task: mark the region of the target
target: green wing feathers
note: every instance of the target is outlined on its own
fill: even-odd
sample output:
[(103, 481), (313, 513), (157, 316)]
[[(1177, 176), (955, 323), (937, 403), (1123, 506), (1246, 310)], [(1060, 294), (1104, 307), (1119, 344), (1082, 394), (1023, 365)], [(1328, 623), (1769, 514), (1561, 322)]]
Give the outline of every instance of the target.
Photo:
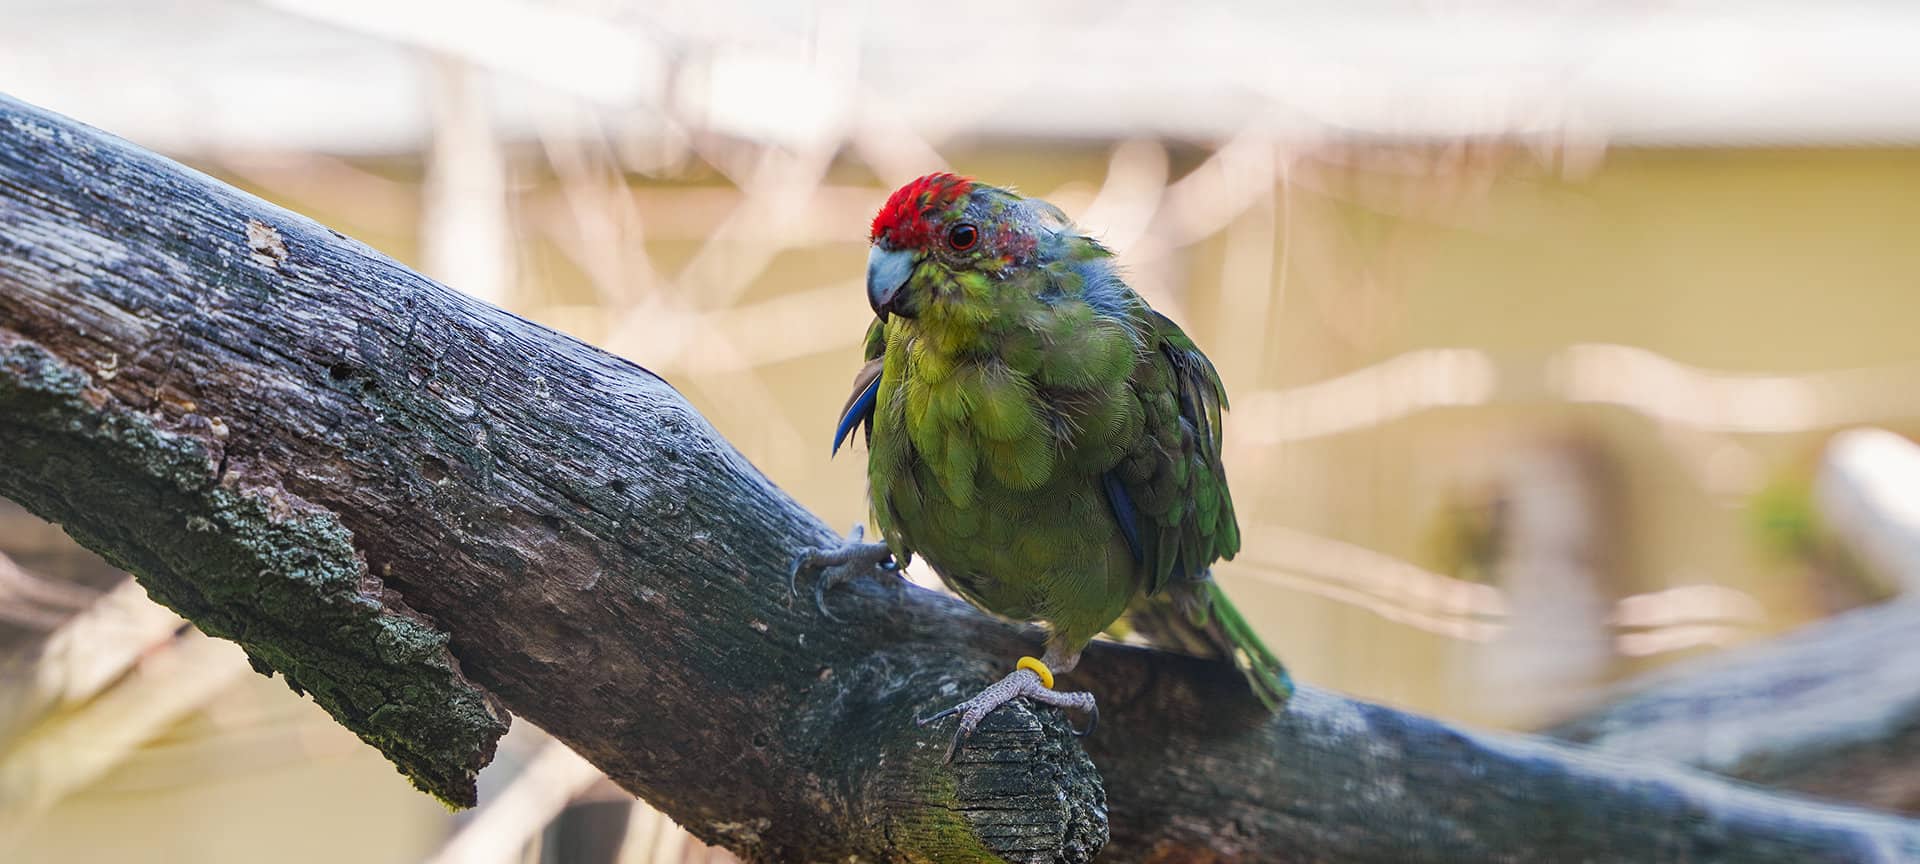
[[(1147, 311), (1148, 347), (1131, 381), (1145, 418), (1142, 439), (1114, 471), (1138, 527), (1140, 553), (1148, 569), (1146, 591), (1129, 606), (1128, 622), (1153, 644), (1195, 655), (1229, 659), (1240, 669), (1256, 696), (1271, 709), (1285, 702), (1294, 690), (1288, 673), (1209, 575), (1212, 563), (1237, 554), (1241, 541), (1222, 462), (1222, 414), (1229, 402), (1215, 368), (1187, 335), (1170, 318)], [(1116, 516), (1124, 519), (1125, 506), (1115, 506)]]
[(1130, 381), (1132, 394), (1142, 408), (1142, 435), (1112, 472), (1132, 508), (1140, 553), (1148, 568), (1145, 591), (1152, 595), (1175, 583), (1204, 579), (1213, 561), (1231, 558), (1239, 550), (1240, 538), (1222, 462), (1222, 411), (1228, 406), (1224, 389), (1212, 364), (1178, 326), (1161, 314), (1147, 310), (1144, 331), (1146, 347)]

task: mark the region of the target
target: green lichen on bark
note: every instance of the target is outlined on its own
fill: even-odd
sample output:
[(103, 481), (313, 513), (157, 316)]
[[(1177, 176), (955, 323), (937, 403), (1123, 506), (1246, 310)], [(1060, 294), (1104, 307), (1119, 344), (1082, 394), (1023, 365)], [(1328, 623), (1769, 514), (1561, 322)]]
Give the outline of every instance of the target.
[(1092, 860), (1109, 840), (1105, 791), (1099, 773), (1082, 749), (1073, 746), (1064, 715), (1056, 709), (1036, 709), (1052, 716), (1046, 719), (1029, 706), (1016, 704), (991, 715), (950, 764), (920, 763), (906, 787), (928, 790), (924, 802), (897, 813), (886, 833), (896, 839), (913, 838), (902, 847), (916, 851), (911, 860), (1007, 862), (1011, 864), (1052, 864)]
[(38, 345), (0, 330), (0, 444), (10, 455), (0, 462), (0, 493), (67, 527), (77, 540), (135, 575), (152, 596), (211, 634), (240, 643), (258, 669), (279, 671), (294, 690), (311, 694), (336, 720), (382, 751), (417, 787), (456, 807), (475, 804), (475, 774), (489, 761), (507, 725), (505, 713), (489, 695), (461, 675), (448, 647), (448, 636), (408, 610), (370, 574), (353, 548), (351, 535), (332, 513), (299, 500), (273, 485), (227, 479), (207, 437), (163, 429), (151, 418), (91, 389), (91, 378)]

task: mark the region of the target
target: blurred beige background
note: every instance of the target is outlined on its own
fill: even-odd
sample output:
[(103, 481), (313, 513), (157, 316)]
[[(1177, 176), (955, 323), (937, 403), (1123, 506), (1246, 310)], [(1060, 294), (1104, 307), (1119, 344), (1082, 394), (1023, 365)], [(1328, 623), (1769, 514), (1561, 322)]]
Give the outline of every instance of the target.
[[(1221, 370), (1232, 398), (1227, 457), (1247, 548), (1216, 571), (1302, 681), (1467, 722), (1527, 729), (1592, 704), (1604, 684), (1683, 656), (1769, 636), (1892, 590), (1827, 536), (1808, 490), (1827, 436), (1856, 424), (1920, 433), (1920, 242), (1920, 75), (1911, 51), (1920, 13), (1900, 4), (1424, 3), (952, 4), (283, 0), (0, 0), (0, 90), (152, 147), (355, 237), (451, 285), (637, 361), (672, 381), (763, 471), (835, 526), (865, 519), (863, 450), (829, 460), (829, 438), (869, 315), (860, 287), (867, 221), (893, 185), (943, 167), (1050, 199), (1119, 251), (1136, 287), (1193, 333)], [(452, 817), (305, 700), (248, 671), (239, 651), (193, 634), (44, 522), (0, 508), (0, 700), (0, 858), (22, 861), (723, 861), (523, 723), (484, 778), (480, 811)]]

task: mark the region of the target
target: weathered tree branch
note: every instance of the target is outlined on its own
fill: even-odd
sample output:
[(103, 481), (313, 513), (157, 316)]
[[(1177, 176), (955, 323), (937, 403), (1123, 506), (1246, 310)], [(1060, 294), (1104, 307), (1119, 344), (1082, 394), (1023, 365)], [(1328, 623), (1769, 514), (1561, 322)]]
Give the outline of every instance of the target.
[(1661, 759), (1760, 784), (1884, 808), (1911, 809), (1920, 799), (1920, 648), (1920, 607), (1908, 599), (1847, 612), (1776, 640), (1680, 664), (1628, 685), (1622, 698), (1549, 731), (1552, 736), (1628, 756)]
[(1920, 595), (1920, 505), (1920, 449), (1886, 431), (1858, 430), (1834, 437), (1822, 466), (1818, 487), (1823, 521), (1904, 593), (1892, 601), (1847, 612), (1772, 641), (1678, 664), (1626, 685), (1623, 697), (1550, 731), (1553, 736), (1627, 755), (1662, 759), (1761, 784), (1887, 809), (1920, 810)]
[(1306, 688), (1281, 716), (1267, 716), (1226, 667), (1118, 645), (1096, 646), (1074, 677), (1102, 699), (1102, 726), (1084, 755), (1056, 715), (999, 711), (951, 767), (940, 763), (947, 730), (915, 728), (910, 719), (984, 683), (1033, 643), (1030, 635), (928, 592), (861, 587), (838, 600), (842, 626), (787, 598), (783, 575), (793, 550), (834, 536), (741, 459), (669, 386), (633, 365), (451, 292), (322, 227), (67, 120), (0, 98), (0, 494), (20, 500), (137, 575), (155, 596), (285, 675), (431, 791), (460, 802), (505, 723), (498, 703), (538, 724), (705, 839), (760, 860), (957, 860), (992, 852), (1013, 860), (1089, 861), (1112, 826), (1105, 860), (1586, 861), (1710, 860), (1775, 861), (1920, 860), (1920, 827), (1903, 819), (1782, 798), (1660, 763), (1625, 762), (1542, 741), (1474, 733)]

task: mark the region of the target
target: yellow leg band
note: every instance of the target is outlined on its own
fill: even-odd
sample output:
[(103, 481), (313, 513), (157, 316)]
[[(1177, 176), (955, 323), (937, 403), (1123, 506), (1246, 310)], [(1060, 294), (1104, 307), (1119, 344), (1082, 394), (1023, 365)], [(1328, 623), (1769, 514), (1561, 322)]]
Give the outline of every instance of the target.
[(1016, 664), (1016, 669), (1023, 669), (1031, 671), (1040, 679), (1040, 683), (1049, 690), (1054, 688), (1054, 677), (1049, 667), (1040, 660), (1030, 656), (1023, 656)]

